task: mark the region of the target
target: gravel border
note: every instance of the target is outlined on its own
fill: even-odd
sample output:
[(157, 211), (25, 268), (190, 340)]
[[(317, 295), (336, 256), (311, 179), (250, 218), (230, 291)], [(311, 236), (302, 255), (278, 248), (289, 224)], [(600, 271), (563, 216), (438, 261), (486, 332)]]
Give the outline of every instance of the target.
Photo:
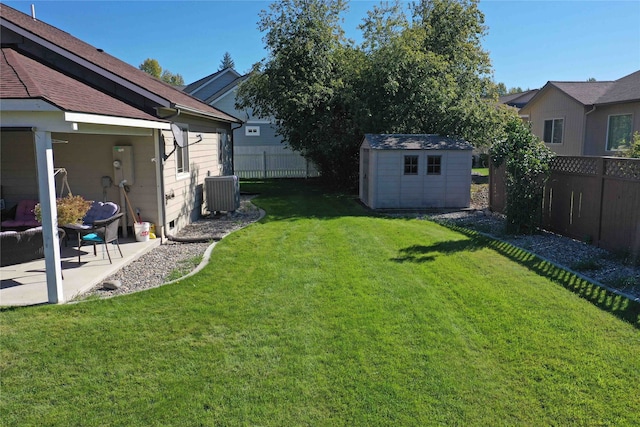
[[(521, 248), (576, 274), (597, 285), (613, 291), (633, 300), (640, 301), (640, 265), (631, 265), (608, 251), (559, 235), (547, 232), (526, 236), (513, 236), (504, 233), (504, 216), (489, 212), (485, 207), (488, 197), (481, 189), (472, 196), (472, 209), (458, 211), (423, 214), (397, 213), (388, 216), (412, 217), (470, 229)], [(105, 280), (106, 281), (76, 298), (80, 300), (92, 297), (104, 298), (136, 292), (174, 282), (194, 273), (205, 266), (217, 240), (262, 218), (265, 213), (251, 203), (252, 196), (242, 195), (240, 208), (235, 212), (217, 216), (209, 215), (185, 227), (176, 237), (184, 240), (193, 239), (200, 242), (193, 243), (169, 241), (145, 254)], [(186, 276), (169, 282), (169, 275), (177, 269), (185, 270)], [(108, 289), (104, 287), (105, 282), (120, 283), (120, 288)], [(203, 257), (195, 270), (192, 260)]]
[[(75, 298), (83, 301), (88, 298), (106, 298), (140, 291), (175, 282), (196, 273), (207, 264), (210, 255), (217, 241), (229, 234), (259, 220), (264, 216), (264, 212), (251, 203), (252, 196), (242, 195), (240, 203), (240, 208), (234, 212), (220, 215), (208, 215), (184, 227), (175, 237), (181, 240), (194, 240), (194, 242), (169, 240), (146, 253), (106, 279), (100, 284)], [(185, 275), (175, 280), (169, 280), (176, 270), (185, 271)], [(116, 283), (120, 286), (116, 289), (109, 289), (108, 283)], [(201, 257), (196, 267), (193, 261)]]

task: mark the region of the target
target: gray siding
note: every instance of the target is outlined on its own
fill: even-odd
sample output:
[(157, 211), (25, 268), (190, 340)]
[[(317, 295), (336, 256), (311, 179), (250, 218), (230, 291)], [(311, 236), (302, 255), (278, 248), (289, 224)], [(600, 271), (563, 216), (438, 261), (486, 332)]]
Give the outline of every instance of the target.
[[(470, 202), (471, 170), (471, 162), (472, 154), (471, 150), (370, 150), (369, 169), (366, 178), (361, 172), (360, 185), (360, 195), (363, 202), (374, 209), (429, 208), (455, 208), (468, 207)], [(418, 175), (404, 175), (404, 155), (418, 155)], [(427, 156), (442, 156), (441, 169), (441, 175), (427, 175)], [(364, 185), (368, 185), (368, 200), (363, 199)], [(368, 180), (367, 184), (363, 183), (364, 178)], [(369, 148), (363, 144), (362, 149)], [(364, 172), (362, 164), (360, 171)]]
[(214, 80), (210, 82), (205, 84), (199, 88), (194, 92), (190, 94), (199, 99), (204, 100), (208, 98), (228, 85), (238, 78), (236, 74), (230, 72), (226, 72)]

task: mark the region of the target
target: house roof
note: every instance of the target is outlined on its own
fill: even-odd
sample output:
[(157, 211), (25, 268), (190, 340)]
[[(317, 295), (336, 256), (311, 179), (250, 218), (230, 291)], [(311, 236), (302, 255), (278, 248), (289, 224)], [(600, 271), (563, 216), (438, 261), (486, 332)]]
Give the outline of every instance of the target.
[(606, 94), (613, 84), (611, 81), (597, 82), (559, 82), (551, 81), (546, 84), (552, 86), (553, 86), (565, 93), (583, 105), (591, 105), (596, 104), (599, 98)]
[(365, 134), (363, 141), (369, 144), (372, 149), (383, 150), (472, 150), (473, 148), (471, 144), (461, 139), (445, 137), (435, 134)]
[(636, 101), (640, 100), (640, 70), (617, 80), (611, 85), (608, 91), (597, 100), (597, 104), (605, 104), (612, 103)]
[(204, 101), (205, 103), (210, 104), (214, 102), (222, 96), (231, 90), (237, 87), (240, 83), (248, 78), (249, 74), (239, 77), (216, 92), (206, 99)]
[(96, 67), (121, 79), (143, 95), (150, 94), (166, 101), (166, 105), (158, 106), (183, 107), (213, 118), (230, 122), (240, 122), (236, 118), (208, 105), (178, 89), (157, 79), (142, 71), (69, 34), (57, 28), (35, 19), (6, 5), (2, 4), (0, 11), (3, 27), (10, 23), (22, 30), (21, 35), (34, 41), (39, 44), (45, 45), (50, 49), (57, 48), (62, 53), (69, 54), (77, 63), (86, 62), (88, 66)]
[(516, 107), (521, 108), (528, 102), (538, 93), (539, 89), (535, 89), (513, 94), (510, 94), (499, 97), (499, 101), (500, 103)]
[(230, 68), (225, 68), (202, 78), (196, 81), (185, 86), (182, 90), (187, 93), (192, 93), (198, 89), (201, 86), (211, 81), (216, 79), (222, 75), (229, 72), (233, 72), (236, 76), (240, 76), (234, 69)]
[(614, 81), (590, 82), (566, 82), (550, 81), (533, 97), (529, 103), (535, 102), (543, 92), (547, 91), (552, 87), (564, 93), (584, 106), (599, 105), (629, 102), (640, 101), (640, 70)]
[(25, 56), (11, 48), (1, 48), (0, 53), (0, 98), (5, 99), (41, 99), (65, 111), (106, 115), (147, 120), (158, 121), (157, 118), (127, 104)]

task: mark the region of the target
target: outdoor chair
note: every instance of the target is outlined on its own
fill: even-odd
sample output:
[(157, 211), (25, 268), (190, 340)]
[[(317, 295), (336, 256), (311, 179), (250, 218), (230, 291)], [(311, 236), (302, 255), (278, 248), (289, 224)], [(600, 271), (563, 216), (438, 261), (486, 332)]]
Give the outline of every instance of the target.
[(110, 202), (94, 202), (80, 224), (65, 224), (62, 228), (67, 232), (67, 236), (77, 236), (78, 246), (78, 263), (81, 263), (81, 247), (84, 242), (94, 244), (94, 254), (97, 256), (96, 245), (103, 242), (109, 258), (110, 263), (112, 263), (107, 244), (115, 242), (122, 257), (122, 253), (118, 241), (118, 233), (119, 219), (124, 215), (117, 204)]

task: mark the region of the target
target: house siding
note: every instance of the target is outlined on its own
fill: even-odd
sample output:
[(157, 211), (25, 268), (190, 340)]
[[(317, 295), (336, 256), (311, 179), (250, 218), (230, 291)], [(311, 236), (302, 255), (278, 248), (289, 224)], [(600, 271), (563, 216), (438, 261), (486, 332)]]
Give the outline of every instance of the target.
[(616, 155), (615, 151), (606, 151), (608, 124), (608, 119), (610, 115), (625, 114), (632, 114), (633, 126), (632, 133), (637, 131), (640, 132), (640, 102), (618, 104), (607, 106), (597, 106), (595, 110), (587, 115), (586, 132), (584, 155), (601, 156), (607, 156)]
[(560, 144), (545, 144), (556, 153), (562, 155), (582, 155), (582, 146), (584, 131), (584, 121), (585, 107), (580, 103), (553, 87), (549, 87), (544, 93), (540, 93), (538, 98), (533, 105), (529, 104), (520, 110), (520, 114), (529, 116), (532, 128), (532, 132), (542, 140), (544, 136), (544, 120), (560, 118), (564, 119), (563, 142)]

